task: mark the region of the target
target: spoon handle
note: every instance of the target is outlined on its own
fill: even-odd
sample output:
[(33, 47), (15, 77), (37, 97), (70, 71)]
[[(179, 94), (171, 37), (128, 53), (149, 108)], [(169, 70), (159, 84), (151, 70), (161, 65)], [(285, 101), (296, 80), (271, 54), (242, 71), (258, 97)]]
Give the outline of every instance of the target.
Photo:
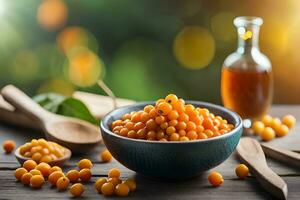
[(263, 150), (261, 146), (258, 141), (248, 137), (243, 137), (240, 141), (237, 147), (237, 152), (239, 157), (242, 161), (244, 163), (249, 167), (251, 174), (255, 176), (263, 188), (268, 191), (273, 195), (280, 199), (287, 199), (288, 189), (286, 184), (284, 180), (269, 168), (266, 161)]
[(295, 152), (279, 148), (271, 146), (272, 145), (266, 144), (261, 144), (262, 147), (266, 155), (270, 157), (283, 162), (289, 165), (294, 165), (292, 166), (300, 167), (300, 154)]
[(19, 89), (16, 87), (12, 85), (6, 85), (1, 91), (3, 98), (13, 106), (22, 112), (26, 114), (31, 118), (37, 121), (43, 125), (43, 122), (52, 118), (52, 113), (49, 112), (45, 110), (35, 102), (23, 92)]

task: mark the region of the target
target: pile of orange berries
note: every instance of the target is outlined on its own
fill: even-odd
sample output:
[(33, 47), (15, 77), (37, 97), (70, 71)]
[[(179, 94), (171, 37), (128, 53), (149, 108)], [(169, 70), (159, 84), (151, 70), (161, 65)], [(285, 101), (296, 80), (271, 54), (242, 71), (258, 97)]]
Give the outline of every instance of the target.
[(70, 193), (74, 196), (80, 196), (84, 191), (84, 186), (80, 182), (88, 182), (92, 176), (91, 169), (93, 165), (91, 161), (87, 159), (83, 159), (78, 162), (78, 166), (80, 171), (75, 170), (71, 170), (65, 175), (62, 170), (59, 166), (55, 166), (51, 167), (48, 163), (42, 162), (38, 164), (33, 160), (28, 160), (24, 162), (22, 167), (15, 170), (15, 176), (17, 180), (22, 182), (25, 185), (29, 185), (34, 188), (40, 188), (44, 185), (46, 178), (50, 184), (55, 187), (59, 190), (66, 190), (70, 183), (75, 183), (70, 188)]
[(31, 142), (28, 142), (21, 146), (20, 147), (20, 154), (25, 157), (30, 158), (36, 162), (38, 163), (43, 162), (48, 163), (59, 158), (63, 157), (65, 154), (66, 148), (65, 148), (58, 144), (54, 142), (47, 141), (44, 139), (32, 139)]
[(173, 94), (169, 94), (163, 99), (159, 99), (154, 106), (150, 105), (145, 106), (143, 110), (131, 112), (123, 115), (122, 119), (117, 120), (112, 123), (111, 128), (114, 133), (118, 135), (135, 139), (153, 140), (162, 141), (186, 141), (216, 137), (226, 133), (232, 130), (234, 126), (221, 117), (210, 113), (208, 109), (196, 107), (190, 104), (185, 104), (184, 100), (179, 98)]
[(252, 128), (255, 134), (260, 135), (263, 141), (269, 141), (273, 139), (277, 136), (277, 137), (281, 137), (286, 136), (289, 132), (290, 129), (295, 125), (296, 121), (295, 117), (291, 115), (287, 115), (282, 118), (281, 120), (278, 118), (274, 118), (269, 115), (264, 115), (261, 120), (253, 123)]
[(104, 178), (100, 178), (95, 182), (94, 186), (98, 193), (102, 194), (106, 196), (111, 196), (115, 194), (118, 196), (123, 197), (128, 196), (130, 192), (132, 192), (136, 190), (136, 182), (133, 180), (127, 179), (123, 181), (120, 180), (120, 170), (116, 168), (112, 168), (108, 173), (108, 179)]

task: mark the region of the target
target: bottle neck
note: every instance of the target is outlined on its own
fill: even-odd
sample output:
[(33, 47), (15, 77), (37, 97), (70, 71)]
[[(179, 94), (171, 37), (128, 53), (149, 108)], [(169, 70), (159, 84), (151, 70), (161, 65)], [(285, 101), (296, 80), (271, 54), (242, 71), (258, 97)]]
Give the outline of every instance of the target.
[(238, 45), (237, 52), (241, 54), (245, 54), (250, 53), (254, 51), (259, 51), (259, 26), (254, 26), (250, 27), (238, 27)]

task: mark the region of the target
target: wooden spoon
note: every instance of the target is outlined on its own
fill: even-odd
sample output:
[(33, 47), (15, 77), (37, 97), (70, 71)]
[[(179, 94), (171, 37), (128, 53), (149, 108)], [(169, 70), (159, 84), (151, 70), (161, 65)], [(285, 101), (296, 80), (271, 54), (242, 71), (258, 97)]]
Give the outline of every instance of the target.
[(296, 167), (300, 167), (300, 154), (295, 152), (280, 148), (276, 147), (271, 146), (273, 145), (265, 144), (266, 143), (262, 144), (261, 145), (265, 154), (270, 157), (285, 163), (289, 165), (292, 165)]
[(71, 149), (73, 153), (84, 153), (94, 148), (101, 140), (100, 128), (96, 126), (82, 120), (77, 119), (54, 114), (50, 112), (45, 110), (19, 89), (12, 85), (8, 85), (3, 88), (1, 92), (2, 95), (5, 100), (20, 111), (24, 113), (33, 120), (43, 129), (47, 139), (51, 140)]
[[(63, 166), (64, 163), (70, 159), (72, 153), (71, 152), (69, 149), (65, 148), (64, 156), (60, 158), (53, 160), (48, 163), (51, 166)], [(15, 150), (15, 156), (21, 165), (23, 165), (23, 164), (26, 160), (30, 160), (32, 158), (25, 157), (20, 154), (20, 147)]]
[(248, 137), (243, 137), (240, 141), (237, 147), (237, 152), (241, 160), (250, 168), (251, 174), (255, 176), (264, 189), (270, 192), (271, 194), (280, 199), (287, 199), (288, 189), (286, 184), (283, 179), (274, 172), (268, 167), (264, 153), (259, 142), (253, 139)]

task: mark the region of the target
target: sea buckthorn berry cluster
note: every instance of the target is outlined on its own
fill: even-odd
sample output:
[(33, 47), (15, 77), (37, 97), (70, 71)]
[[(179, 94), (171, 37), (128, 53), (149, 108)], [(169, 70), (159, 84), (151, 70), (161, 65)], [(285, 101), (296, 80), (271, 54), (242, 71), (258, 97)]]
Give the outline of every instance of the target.
[(12, 140), (5, 140), (2, 145), (3, 148), (6, 153), (10, 153), (14, 150), (16, 145), (14, 141)]
[(94, 186), (98, 193), (107, 196), (111, 196), (115, 194), (118, 196), (123, 197), (128, 196), (130, 192), (134, 192), (136, 189), (136, 183), (134, 180), (126, 179), (124, 181), (120, 180), (120, 174), (121, 174), (120, 170), (116, 168), (112, 168), (108, 173), (108, 179), (104, 178), (100, 178), (95, 182)]
[[(76, 182), (88, 182), (92, 176), (91, 169), (93, 165), (89, 159), (81, 159), (77, 164), (80, 170), (80, 171), (74, 170), (76, 169), (71, 170), (65, 175), (62, 170), (59, 166), (52, 166), (52, 167), (48, 164), (44, 162), (38, 164), (33, 160), (28, 160), (23, 163), (23, 167), (16, 169), (14, 174), (17, 180), (22, 182), (25, 185), (29, 185), (34, 188), (41, 188), (44, 183), (46, 178), (50, 184), (55, 187), (60, 191), (65, 190), (69, 187), (70, 182), (75, 183), (70, 188), (70, 192), (73, 196), (77, 197), (81, 195), (84, 191), (84, 186), (80, 183)], [(111, 171), (111, 176), (116, 176), (119, 174), (115, 171)]]
[(296, 121), (295, 117), (291, 115), (287, 115), (282, 118), (281, 120), (278, 118), (274, 118), (269, 115), (264, 115), (260, 121), (255, 121), (252, 125), (252, 129), (254, 133), (261, 136), (262, 140), (267, 141), (269, 141), (273, 139), (277, 136), (277, 137), (281, 137), (286, 136), (289, 132), (290, 129), (295, 125)]
[(192, 140), (205, 139), (222, 135), (232, 130), (234, 126), (221, 117), (210, 113), (208, 109), (196, 107), (190, 104), (186, 104), (184, 100), (179, 98), (173, 94), (169, 94), (164, 99), (160, 99), (153, 105), (146, 105), (143, 110), (135, 111), (123, 115), (121, 119), (115, 121), (111, 124), (111, 128), (114, 133), (118, 135), (135, 139), (153, 140), (165, 142), (166, 141), (188, 141)]
[(29, 158), (33, 160), (37, 163), (42, 163), (40, 162), (48, 163), (59, 158), (63, 157), (65, 154), (66, 148), (65, 148), (58, 144), (54, 142), (47, 141), (44, 139), (34, 139), (29, 142), (26, 143), (20, 147), (20, 154), (25, 157)]

